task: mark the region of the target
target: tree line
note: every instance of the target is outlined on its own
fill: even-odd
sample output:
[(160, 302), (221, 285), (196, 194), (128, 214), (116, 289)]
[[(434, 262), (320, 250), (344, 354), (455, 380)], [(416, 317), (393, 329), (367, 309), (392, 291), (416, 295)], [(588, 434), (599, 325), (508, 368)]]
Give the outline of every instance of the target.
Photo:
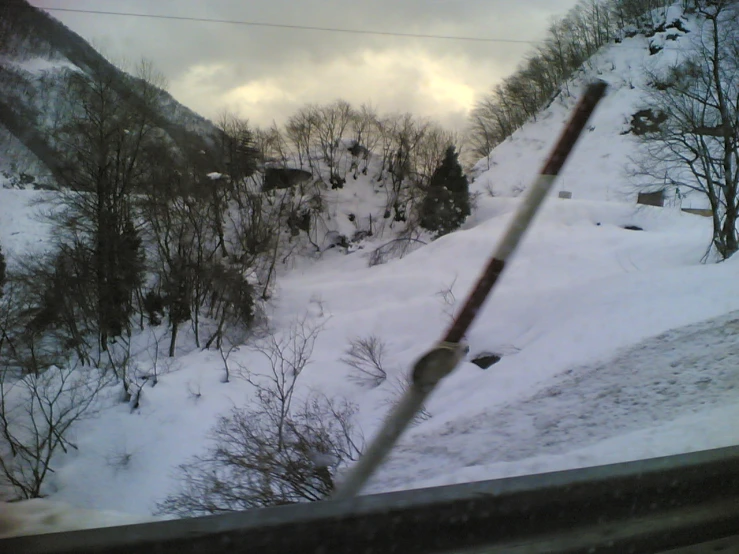
[[(266, 129), (255, 129), (254, 134), (265, 165), (276, 167), (293, 167), (305, 170), (324, 185), (334, 190), (343, 188), (349, 180), (357, 180), (362, 173), (383, 188), (385, 197), (385, 208), (381, 218), (387, 222), (377, 221), (378, 228), (392, 227), (399, 223), (406, 227), (415, 229), (421, 220), (420, 207), (427, 193), (431, 177), (445, 158), (450, 146), (458, 153), (461, 139), (456, 133), (448, 131), (435, 122), (406, 113), (380, 114), (371, 106), (365, 104), (356, 109), (342, 99), (323, 105), (307, 105), (289, 117), (283, 127), (275, 125)], [(368, 227), (363, 232), (375, 233), (376, 229)]]
[[(546, 37), (527, 55), (525, 60), (513, 74), (506, 78), (489, 93), (476, 102), (469, 119), (470, 148), (478, 158), (485, 158), (495, 146), (503, 141), (528, 120), (534, 118), (559, 93), (569, 94), (567, 83), (571, 76), (604, 45), (641, 32), (650, 33), (659, 24), (660, 18), (674, 2), (670, 0), (581, 0), (565, 16), (552, 22), (547, 31)], [(683, 8), (689, 11), (694, 10), (700, 2), (682, 0)]]

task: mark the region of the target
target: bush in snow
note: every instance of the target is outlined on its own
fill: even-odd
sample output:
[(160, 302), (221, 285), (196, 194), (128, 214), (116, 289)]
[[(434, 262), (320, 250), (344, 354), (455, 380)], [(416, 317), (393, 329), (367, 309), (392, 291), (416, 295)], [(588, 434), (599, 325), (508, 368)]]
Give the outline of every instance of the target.
[(109, 381), (98, 369), (71, 366), (63, 367), (52, 367), (42, 372), (18, 377), (15, 366), (4, 364), (0, 369), (0, 485), (11, 490), (14, 497), (20, 499), (38, 498), (43, 495), (42, 486), (53, 471), (52, 460), (57, 451), (67, 452), (69, 448), (77, 449), (69, 435), (70, 427), (76, 422), (93, 414), (93, 403), (99, 392)]
[[(408, 390), (412, 384), (412, 376), (407, 372), (397, 375), (389, 381), (390, 385), (390, 395), (382, 401), (382, 405), (390, 407), (397, 405)], [(432, 414), (429, 412), (424, 403), (411, 421), (411, 425), (416, 425), (431, 418)]]
[(401, 236), (386, 243), (377, 248), (370, 253), (368, 259), (368, 266), (372, 267), (386, 263), (389, 259), (400, 259), (422, 246), (427, 244), (418, 238), (415, 233), (406, 231), (401, 234)]
[(43, 496), (43, 485), (52, 471), (53, 458), (60, 451), (76, 448), (70, 437), (70, 431), (75, 422), (94, 414), (95, 400), (99, 392), (113, 380), (111, 373), (80, 364), (64, 341), (64, 336), (45, 331), (33, 324), (44, 307), (37, 304), (33, 291), (29, 289), (29, 279), (10, 275), (4, 287), (4, 293), (0, 298), (0, 489), (0, 495), (8, 493), (17, 500)]
[(379, 386), (387, 377), (387, 373), (384, 367), (384, 359), (386, 347), (385, 343), (378, 336), (373, 335), (366, 337), (356, 337), (350, 341), (350, 346), (340, 360), (354, 370), (349, 378), (362, 385), (366, 385), (373, 388)]
[(207, 452), (180, 466), (182, 473), (181, 491), (171, 495), (158, 505), (158, 512), (187, 516), (236, 511), (301, 502), (323, 500), (332, 493), (336, 469), (359, 456), (361, 448), (355, 437), (351, 420), (356, 408), (347, 402), (337, 402), (322, 395), (309, 399), (297, 412), (282, 420), (277, 398), (263, 398), (258, 408), (253, 410), (235, 408), (230, 415), (221, 417), (211, 433), (212, 445)]
[(283, 504), (324, 499), (333, 491), (335, 472), (347, 462), (357, 459), (361, 451), (361, 439), (354, 430), (351, 421), (356, 409), (352, 404), (318, 395), (310, 396), (299, 409), (292, 409), (296, 380), (309, 362), (321, 326), (310, 323), (305, 317), (295, 321), (287, 333), (265, 337), (252, 348), (266, 357), (268, 368), (263, 374), (242, 370), (241, 375), (256, 388), (256, 406), (252, 408), (234, 408), (230, 415), (221, 417), (211, 433), (212, 445), (205, 453), (180, 466), (182, 483), (180, 491), (171, 495), (158, 505), (158, 512), (185, 516), (234, 511)]

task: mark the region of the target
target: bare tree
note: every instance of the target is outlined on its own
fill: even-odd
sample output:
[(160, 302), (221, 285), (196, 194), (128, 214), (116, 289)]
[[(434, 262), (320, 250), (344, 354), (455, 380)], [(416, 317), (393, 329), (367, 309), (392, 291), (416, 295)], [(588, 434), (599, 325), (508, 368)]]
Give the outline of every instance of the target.
[(434, 172), (441, 164), (445, 156), (446, 150), (451, 146), (455, 146), (459, 144), (460, 140), (459, 136), (454, 132), (448, 131), (444, 129), (439, 125), (434, 123), (429, 123), (423, 135), (417, 143), (413, 153), (414, 161), (414, 174), (417, 181), (422, 188), (426, 186), (431, 178)]
[[(95, 300), (87, 291), (89, 264), (84, 252), (68, 252), (63, 249), (45, 257), (25, 256), (17, 260), (18, 270), (10, 277), (8, 297), (23, 305), (18, 325), (25, 325), (28, 337), (34, 339), (29, 345), (64, 345), (69, 351), (73, 351), (83, 363), (97, 363), (101, 361), (100, 357), (92, 356), (96, 334)], [(45, 362), (40, 361), (47, 356), (40, 354), (39, 367), (48, 367), (55, 363), (55, 354), (51, 353)]]
[(144, 154), (148, 146), (160, 137), (155, 124), (154, 108), (158, 92), (156, 83), (145, 80), (156, 78), (151, 65), (143, 61), (139, 68), (141, 79), (136, 81), (136, 87), (123, 92), (116, 74), (102, 63), (91, 67), (89, 73), (68, 72), (66, 76), (65, 97), (66, 114), (54, 134), (55, 143), (65, 154), (67, 167), (63, 173), (57, 208), (52, 212), (57, 232), (58, 249), (74, 262), (73, 269), (77, 276), (86, 278), (85, 296), (93, 299), (98, 348), (102, 353), (108, 348), (108, 341), (123, 334), (130, 326), (136, 291), (141, 285), (143, 269), (143, 255), (132, 198), (133, 194), (144, 187), (150, 175)]
[(247, 344), (247, 342), (255, 336), (255, 330), (251, 328), (236, 324), (228, 326), (223, 335), (222, 340), (220, 340), (217, 346), (223, 365), (224, 371), (224, 375), (222, 382), (226, 383), (230, 382), (232, 371), (232, 364), (231, 355)]
[[(254, 242), (242, 243), (234, 226), (234, 214), (251, 213), (251, 201), (239, 184), (210, 182), (191, 168), (176, 165), (169, 167), (159, 164), (160, 178), (155, 186), (140, 195), (140, 209), (146, 221), (146, 237), (152, 249), (156, 251), (156, 265), (153, 269), (158, 278), (157, 291), (167, 309), (171, 329), (170, 356), (174, 356), (178, 332), (182, 324), (191, 320), (197, 347), (201, 345), (200, 326), (201, 316), (209, 316), (219, 322), (216, 333), (207, 340), (207, 347), (214, 340), (219, 340), (224, 326), (233, 320), (248, 325), (253, 314), (252, 288), (244, 276), (250, 269), (250, 265), (261, 254), (262, 244)], [(240, 200), (234, 204), (213, 189), (230, 186)], [(244, 252), (240, 246), (255, 247), (256, 251), (252, 253)]]
[[(219, 137), (221, 141), (220, 149), (223, 167), (228, 177), (230, 183), (236, 186), (243, 185), (243, 181), (254, 174), (257, 169), (257, 162), (262, 159), (263, 153), (258, 150), (253, 131), (250, 126), (248, 120), (239, 117), (228, 111), (222, 111), (218, 116), (216, 124), (221, 133)], [(231, 190), (237, 201), (239, 196), (237, 191)]]
[(310, 217), (310, 211), (304, 205), (305, 197), (294, 195), (290, 189), (273, 191), (255, 199), (254, 206), (262, 211), (257, 219), (252, 220), (246, 219), (247, 225), (243, 230), (250, 229), (254, 230), (243, 235), (249, 245), (253, 239), (260, 240), (264, 251), (255, 268), (260, 277), (262, 290), (261, 298), (267, 300), (270, 296), (276, 277), (279, 266), (287, 264), (300, 245), (299, 240), (293, 240), (300, 236), (301, 227), (308, 237), (311, 219), (308, 220), (308, 225), (303, 225), (306, 212)]
[(150, 325), (146, 331), (147, 341), (146, 345), (139, 351), (133, 354), (136, 359), (136, 364), (137, 368), (142, 366), (146, 369), (140, 372), (136, 371), (136, 377), (142, 382), (148, 384), (152, 387), (156, 386), (159, 382), (159, 377), (174, 370), (175, 360), (163, 360), (161, 352), (166, 333), (166, 329), (162, 328), (158, 330), (158, 323)]
[[(397, 222), (413, 225), (413, 211), (416, 204), (423, 196), (422, 190), (424, 169), (424, 161), (431, 159), (426, 155), (434, 149), (423, 149), (425, 136), (437, 128), (428, 121), (415, 118), (411, 113), (386, 116), (378, 124), (382, 139), (380, 142), (382, 169), (377, 181), (382, 182), (386, 192), (387, 200), (385, 219), (392, 219), (390, 226)], [(433, 139), (426, 144), (433, 144)]]
[(20, 294), (21, 290), (14, 281), (0, 300), (0, 483), (11, 488), (17, 498), (35, 498), (43, 495), (43, 485), (53, 468), (53, 459), (58, 452), (76, 448), (70, 437), (71, 427), (77, 422), (94, 414), (95, 401), (100, 391), (112, 381), (103, 371), (81, 365), (71, 356), (67, 355), (54, 338), (30, 330), (27, 326), (27, 304)]
[(313, 158), (313, 146), (316, 140), (317, 124), (318, 115), (314, 106), (306, 106), (290, 117), (287, 122), (285, 127), (285, 131), (287, 138), (291, 143), (294, 149), (297, 154), (299, 166), (301, 169), (307, 166), (312, 173), (314, 171)]
[(287, 143), (280, 129), (273, 123), (269, 128), (254, 128), (253, 133), (254, 147), (261, 155), (262, 164), (273, 164), (281, 167), (285, 167), (289, 160), (289, 152)]
[[(490, 93), (478, 101), (470, 114), (469, 137), (475, 153), (480, 156), (487, 156), (493, 148), (520, 127), (530, 118), (535, 118), (540, 110), (562, 91), (569, 94), (567, 81), (577, 69), (614, 36), (619, 21), (623, 25), (631, 24), (632, 8), (640, 10), (640, 15), (654, 2), (609, 0), (581, 0), (563, 17), (550, 25), (546, 39), (527, 55), (525, 62)], [(622, 18), (614, 16), (614, 9), (621, 10)]]
[(292, 322), (288, 330), (280, 334), (270, 334), (252, 346), (252, 349), (262, 355), (268, 362), (269, 368), (267, 374), (258, 374), (248, 371), (241, 371), (242, 376), (255, 387), (258, 397), (266, 404), (276, 404), (275, 417), (276, 435), (278, 439), (278, 446), (282, 445), (286, 421), (290, 412), (297, 379), (310, 361), (315, 343), (322, 329), (322, 325), (311, 322), (306, 314)]
[(448, 320), (452, 321), (454, 320), (458, 302), (453, 290), (457, 280), (456, 275), (450, 284), (445, 286), (436, 293), (436, 296), (439, 297), (443, 305), (443, 311)]
[(354, 159), (352, 165), (354, 171), (353, 178), (358, 179), (358, 173), (367, 174), (370, 160), (374, 151), (378, 145), (381, 139), (378, 125), (378, 116), (376, 110), (370, 105), (362, 104), (359, 109), (352, 113), (351, 131), (353, 136), (354, 144), (349, 150)]
[(128, 332), (109, 345), (106, 351), (107, 358), (104, 362), (104, 366), (106, 370), (111, 370), (123, 388), (122, 402), (130, 402), (132, 399), (132, 390), (136, 391), (136, 375), (134, 369), (135, 364), (132, 358), (131, 343), (131, 333)]
[(647, 26), (654, 25), (653, 13), (660, 8), (666, 7), (664, 0), (610, 0), (610, 9), (617, 25), (622, 29), (629, 27), (636, 29), (642, 29)]
[(639, 185), (683, 191), (696, 191), (706, 198), (711, 208), (713, 227), (712, 247), (721, 259), (727, 259), (739, 249), (737, 226), (739, 217), (739, 85), (739, 6), (736, 2), (717, 0), (697, 7), (703, 28), (696, 39), (697, 54), (662, 73), (653, 73), (648, 107), (664, 120), (642, 134), (646, 155), (636, 163), (635, 171)]
[(334, 189), (341, 188), (346, 180), (346, 170), (342, 166), (342, 159), (345, 153), (345, 148), (341, 141), (345, 136), (354, 117), (354, 112), (349, 103), (343, 100), (337, 100), (330, 104), (319, 106), (315, 109), (316, 133), (318, 144), (328, 171), (328, 183)]
[[(493, 95), (487, 95), (476, 102), (470, 114), (468, 133), (468, 138), (473, 154), (479, 158), (488, 157), (494, 147), (504, 140), (508, 133), (500, 120), (500, 107), (495, 101)], [(488, 169), (490, 168), (488, 159)]]
[(254, 298), (254, 290), (252, 286), (244, 276), (244, 268), (237, 266), (218, 264), (211, 265), (208, 269), (207, 279), (211, 293), (208, 302), (208, 315), (214, 320), (218, 322), (217, 328), (204, 347), (208, 348), (215, 341), (216, 347), (221, 348), (223, 342), (224, 334), (230, 335), (232, 340), (248, 336), (251, 327), (255, 319), (256, 308)]

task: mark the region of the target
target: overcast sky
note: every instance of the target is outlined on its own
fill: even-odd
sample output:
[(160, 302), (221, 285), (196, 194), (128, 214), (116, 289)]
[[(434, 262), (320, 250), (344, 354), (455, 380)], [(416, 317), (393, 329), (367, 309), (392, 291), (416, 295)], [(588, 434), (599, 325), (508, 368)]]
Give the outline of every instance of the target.
[[(148, 58), (167, 79), (169, 91), (182, 103), (211, 119), (226, 107), (258, 125), (280, 124), (299, 107), (308, 103), (325, 103), (340, 97), (357, 106), (369, 102), (381, 112), (409, 111), (420, 116), (429, 116), (449, 127), (462, 128), (472, 103), (513, 71), (533, 45), (525, 44), (408, 38), (155, 19), (57, 12), (50, 13), (89, 41), (114, 61)], [(562, 16), (576, 3), (571, 0), (315, 0), (30, 0), (35, 6), (170, 15), (321, 27), (537, 41), (543, 38), (551, 18)]]

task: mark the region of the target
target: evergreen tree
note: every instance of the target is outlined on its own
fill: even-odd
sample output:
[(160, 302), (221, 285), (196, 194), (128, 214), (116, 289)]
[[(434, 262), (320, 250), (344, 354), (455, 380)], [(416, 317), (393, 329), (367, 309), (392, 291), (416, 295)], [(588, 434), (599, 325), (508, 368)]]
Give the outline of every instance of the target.
[(184, 255), (178, 253), (171, 263), (163, 285), (164, 297), (168, 310), (171, 329), (171, 338), (169, 350), (169, 356), (174, 358), (179, 325), (191, 319), (192, 315), (192, 307), (191, 302), (193, 295), (193, 286), (195, 279), (193, 268)]
[(449, 233), (457, 229), (470, 214), (469, 188), (467, 179), (458, 160), (458, 155), (453, 146), (449, 146), (441, 164), (434, 172), (429, 182), (427, 194), (421, 206), (420, 216), (420, 226), (434, 233), (438, 237)]
[(100, 296), (101, 322), (101, 330), (107, 340), (120, 336), (129, 326), (129, 320), (134, 312), (134, 295), (144, 282), (145, 262), (141, 239), (131, 220), (131, 214), (123, 211), (121, 224), (109, 229), (105, 239), (109, 247), (103, 266), (106, 278), (100, 284), (102, 289), (97, 292)]
[(3, 295), (3, 291), (5, 282), (6, 274), (6, 264), (4, 256), (0, 246), (0, 297), (4, 296)]

